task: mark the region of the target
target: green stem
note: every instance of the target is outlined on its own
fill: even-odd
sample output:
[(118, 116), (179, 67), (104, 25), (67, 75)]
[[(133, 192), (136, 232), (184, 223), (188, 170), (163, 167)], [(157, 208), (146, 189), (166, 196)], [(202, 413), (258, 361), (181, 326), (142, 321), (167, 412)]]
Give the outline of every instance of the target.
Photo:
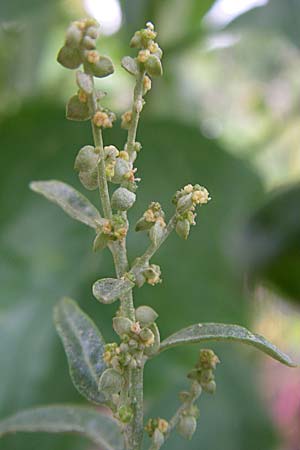
[(131, 386), (132, 388), (130, 394), (131, 403), (133, 410), (134, 415), (133, 420), (131, 424), (131, 445), (130, 450), (140, 450), (142, 445), (143, 435), (144, 430), (143, 417), (143, 374), (144, 366), (132, 370), (131, 377)]
[[(190, 409), (200, 396), (202, 391), (200, 387), (197, 382), (193, 381), (191, 387), (190, 392), (190, 396), (177, 410), (170, 420), (168, 429), (164, 437), (164, 444), (172, 432), (177, 426), (182, 416), (186, 410)], [(162, 447), (157, 445), (152, 444), (149, 449), (150, 450), (158, 450)]]
[(145, 252), (141, 257), (137, 258), (136, 262), (132, 267), (130, 271), (133, 275), (136, 273), (146, 265), (154, 255), (169, 236), (174, 229), (176, 224), (177, 213), (175, 213), (168, 223), (166, 227), (165, 232), (159, 243), (155, 245), (155, 244), (151, 243)]
[(132, 162), (134, 159), (134, 146), (136, 139), (138, 124), (140, 116), (140, 105), (142, 105), (143, 99), (143, 82), (145, 71), (140, 71), (136, 79), (136, 84), (134, 90), (133, 102), (132, 109), (132, 116), (131, 123), (130, 127), (128, 131), (127, 143), (126, 148)]
[[(104, 151), (102, 133), (101, 128), (97, 127), (91, 119), (94, 142), (95, 146), (99, 153), (99, 161), (97, 166), (98, 174), (98, 180), (99, 192), (101, 200), (104, 216), (107, 220), (112, 218), (112, 213), (109, 194), (104, 157)], [(97, 111), (97, 102), (95, 94), (95, 90), (93, 90), (92, 96), (89, 96), (89, 107), (93, 117)]]

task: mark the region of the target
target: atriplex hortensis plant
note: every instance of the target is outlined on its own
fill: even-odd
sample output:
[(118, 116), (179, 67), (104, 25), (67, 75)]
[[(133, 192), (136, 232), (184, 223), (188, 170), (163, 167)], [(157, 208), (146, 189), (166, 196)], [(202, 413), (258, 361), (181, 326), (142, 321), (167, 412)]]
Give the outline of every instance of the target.
[[(214, 373), (219, 359), (211, 350), (201, 349), (195, 368), (188, 373), (190, 389), (179, 394), (181, 404), (171, 419), (151, 418), (144, 424), (143, 397), (143, 371), (148, 360), (173, 346), (210, 341), (237, 341), (252, 345), (288, 366), (294, 366), (290, 358), (265, 339), (237, 325), (218, 324), (214, 323), (196, 324), (177, 332), (161, 342), (159, 330), (156, 321), (159, 315), (149, 306), (140, 306), (135, 309), (133, 298), (133, 289), (147, 283), (153, 286), (160, 282), (161, 271), (159, 266), (152, 263), (152, 258), (173, 230), (183, 239), (188, 239), (191, 225), (195, 225), (195, 207), (205, 205), (210, 199), (207, 189), (199, 185), (188, 185), (177, 191), (173, 199), (175, 213), (168, 222), (161, 206), (157, 201), (151, 203), (135, 226), (137, 232), (143, 231), (148, 234), (150, 243), (145, 253), (130, 264), (127, 259), (126, 238), (129, 226), (126, 212), (135, 204), (138, 179), (134, 165), (142, 145), (136, 140), (139, 118), (145, 103), (144, 97), (151, 88), (151, 79), (162, 75), (162, 51), (156, 41), (157, 34), (152, 23), (148, 22), (145, 29), (138, 30), (132, 38), (130, 46), (139, 50), (135, 58), (127, 56), (122, 59), (122, 66), (135, 80), (132, 108), (122, 115), (122, 128), (128, 130), (127, 140), (122, 150), (112, 145), (104, 146), (102, 131), (111, 127), (116, 118), (115, 114), (101, 105), (101, 100), (105, 94), (94, 87), (94, 77), (101, 78), (112, 74), (114, 70), (111, 60), (96, 50), (96, 40), (99, 34), (99, 26), (94, 20), (86, 19), (72, 23), (68, 29), (65, 43), (58, 55), (58, 62), (68, 69), (83, 68), (76, 72), (77, 93), (67, 103), (67, 118), (76, 121), (91, 120), (94, 144), (84, 146), (79, 152), (75, 161), (75, 168), (84, 187), (89, 190), (99, 189), (102, 206), (102, 215), (84, 196), (68, 185), (57, 180), (31, 182), (31, 189), (57, 204), (70, 216), (94, 229), (96, 234), (93, 245), (94, 252), (98, 252), (107, 247), (112, 254), (117, 278), (107, 278), (95, 281), (92, 288), (95, 298), (104, 304), (120, 301), (119, 307), (113, 320), (113, 328), (119, 338), (117, 342), (105, 344), (104, 339), (94, 324), (70, 298), (63, 298), (55, 308), (54, 321), (67, 355), (72, 381), (80, 393), (89, 401), (97, 405), (105, 405), (111, 412), (86, 407), (52, 406), (27, 410), (0, 422), (0, 435), (17, 431), (78, 432), (84, 434), (104, 450), (141, 450), (143, 443), (143, 435), (145, 430), (152, 441), (147, 446), (153, 450), (159, 450), (174, 429), (185, 438), (190, 439), (196, 430), (198, 414), (196, 403), (202, 391), (212, 394), (216, 388)], [(109, 184), (118, 185), (110, 197)]]

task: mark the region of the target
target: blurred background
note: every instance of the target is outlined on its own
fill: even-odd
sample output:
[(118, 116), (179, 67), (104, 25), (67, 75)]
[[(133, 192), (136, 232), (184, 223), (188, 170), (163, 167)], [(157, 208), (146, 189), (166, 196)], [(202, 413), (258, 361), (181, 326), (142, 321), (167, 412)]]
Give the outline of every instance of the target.
[[(138, 134), (143, 147), (137, 163), (142, 180), (137, 203), (129, 215), (132, 221), (138, 218), (151, 200), (159, 200), (168, 213), (172, 212), (171, 197), (177, 189), (190, 182), (206, 185), (213, 199), (198, 216), (198, 222), (187, 243), (173, 235), (154, 260), (163, 268), (163, 283), (155, 288), (148, 286), (136, 292), (136, 304), (150, 304), (160, 312), (159, 324), (163, 337), (196, 321), (236, 322), (263, 334), (300, 361), (300, 84), (300, 0), (294, 0), (61, 0), (1, 0), (0, 5), (0, 134), (1, 157), (0, 172), (1, 230), (0, 280), (1, 290), (0, 317), (0, 418), (20, 409), (47, 403), (85, 403), (71, 384), (63, 350), (52, 324), (52, 308), (62, 295), (72, 296), (93, 317), (108, 341), (115, 339), (109, 322), (116, 306), (99, 306), (91, 294), (91, 284), (97, 278), (113, 275), (109, 252), (95, 255), (90, 251), (94, 234), (81, 224), (72, 221), (58, 209), (29, 191), (28, 184), (31, 179), (59, 178), (82, 190), (72, 169), (75, 156), (82, 145), (92, 143), (89, 125), (65, 121), (64, 104), (75, 91), (74, 74), (58, 65), (55, 60), (69, 22), (85, 15), (94, 16), (102, 25), (101, 52), (112, 57), (116, 65), (116, 74), (98, 83), (108, 94), (105, 102), (120, 116), (131, 103), (133, 80), (118, 64), (123, 54), (135, 55), (128, 47), (130, 36), (148, 20), (153, 20), (159, 33), (158, 41), (164, 50), (164, 77), (153, 82)], [(233, 344), (212, 346), (222, 361), (217, 371), (217, 393), (213, 398), (203, 394), (200, 404), (201, 417), (196, 435), (188, 445), (180, 437), (173, 437), (164, 448), (176, 450), (184, 448), (210, 450), (300, 450), (300, 371), (283, 367), (254, 350)], [(187, 385), (185, 375), (197, 359), (198, 347), (168, 351), (148, 364), (146, 372), (146, 416), (171, 417), (178, 403), (176, 393)], [(12, 436), (3, 439), (0, 445), (2, 450), (94, 450), (88, 441), (78, 437), (35, 434)], [(146, 236), (129, 234), (130, 259), (140, 254), (147, 244)], [(106, 144), (124, 145), (125, 135), (118, 123), (104, 136)], [(97, 194), (89, 196), (97, 204)]]

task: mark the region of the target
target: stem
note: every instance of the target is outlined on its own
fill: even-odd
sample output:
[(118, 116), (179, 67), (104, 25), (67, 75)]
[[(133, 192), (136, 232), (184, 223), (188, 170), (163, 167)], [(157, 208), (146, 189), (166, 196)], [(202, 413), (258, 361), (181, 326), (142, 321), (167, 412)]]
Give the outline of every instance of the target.
[(144, 368), (142, 364), (142, 366), (132, 370), (131, 377), (131, 386), (132, 388), (130, 394), (131, 403), (133, 410), (134, 417), (132, 423), (130, 424), (131, 432), (131, 443), (130, 450), (140, 450), (142, 444), (144, 427), (143, 422), (143, 372)]
[[(200, 396), (202, 392), (201, 388), (200, 387), (197, 382), (193, 382), (190, 389), (190, 396), (177, 410), (170, 420), (168, 429), (164, 437), (164, 444), (174, 429), (175, 429), (179, 422), (182, 416), (185, 411), (192, 407), (192, 406)], [(160, 446), (154, 445), (154, 443), (153, 442), (149, 449), (150, 450), (158, 450), (162, 447)]]
[(167, 225), (163, 236), (157, 245), (151, 243), (143, 255), (137, 259), (136, 263), (133, 265), (130, 272), (135, 273), (145, 266), (154, 255), (169, 236), (174, 229), (176, 224), (177, 213), (175, 213), (170, 220)]
[[(101, 200), (104, 216), (107, 220), (112, 218), (112, 213), (109, 194), (108, 185), (106, 177), (106, 173), (104, 157), (104, 153), (102, 133), (101, 128), (97, 127), (93, 122), (93, 120), (91, 120), (94, 143), (96, 148), (99, 152), (99, 161), (97, 166), (98, 174), (98, 178), (99, 192)], [(93, 116), (97, 111), (97, 102), (95, 94), (95, 89), (92, 94), (89, 98), (89, 107), (91, 112)]]
[(128, 133), (126, 149), (132, 162), (134, 159), (134, 147), (140, 115), (139, 105), (142, 105), (143, 98), (142, 93), (143, 95), (143, 82), (145, 71), (140, 71), (136, 79), (136, 84), (134, 90), (133, 102), (132, 109), (132, 118), (130, 127)]

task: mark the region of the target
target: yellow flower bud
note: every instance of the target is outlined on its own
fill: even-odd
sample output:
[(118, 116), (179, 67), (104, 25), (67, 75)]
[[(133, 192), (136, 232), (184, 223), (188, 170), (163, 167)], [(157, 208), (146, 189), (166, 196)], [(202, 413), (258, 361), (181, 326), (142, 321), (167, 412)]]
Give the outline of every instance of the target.
[(99, 52), (95, 50), (91, 50), (87, 52), (86, 57), (87, 61), (92, 64), (94, 64), (98, 62), (100, 58)]

